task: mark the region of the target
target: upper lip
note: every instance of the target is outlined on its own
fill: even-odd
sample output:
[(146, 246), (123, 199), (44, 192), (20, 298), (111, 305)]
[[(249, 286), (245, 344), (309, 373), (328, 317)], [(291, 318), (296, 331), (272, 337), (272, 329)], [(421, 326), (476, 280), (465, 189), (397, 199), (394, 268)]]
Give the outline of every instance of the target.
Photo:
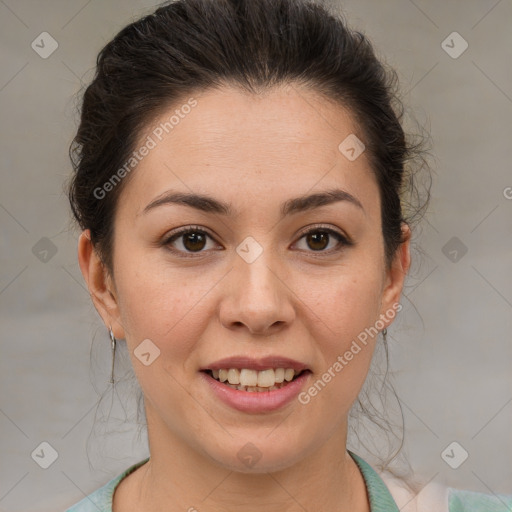
[(221, 359), (201, 368), (201, 371), (208, 370), (215, 370), (235, 368), (236, 369), (250, 369), (260, 371), (272, 368), (291, 368), (296, 371), (300, 371), (308, 369), (307, 365), (301, 362), (289, 358), (276, 355), (259, 358), (251, 358), (247, 356), (235, 356)]

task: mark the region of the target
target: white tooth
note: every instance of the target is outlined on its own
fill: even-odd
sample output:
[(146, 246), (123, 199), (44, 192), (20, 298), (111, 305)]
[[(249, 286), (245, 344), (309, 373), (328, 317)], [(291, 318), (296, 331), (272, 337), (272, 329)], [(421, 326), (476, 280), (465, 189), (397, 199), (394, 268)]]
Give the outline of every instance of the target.
[(240, 382), (241, 384), (247, 386), (256, 386), (258, 382), (258, 373), (256, 370), (246, 369), (242, 369), (240, 372), (240, 378), (239, 376)]
[(258, 387), (257, 390), (259, 392), (267, 391), (267, 388), (264, 388)]
[(228, 380), (228, 370), (226, 369), (220, 369), (219, 372), (218, 377), (221, 382), (226, 382), (224, 381)]
[(277, 368), (274, 370), (275, 376), (275, 383), (281, 383), (284, 381), (285, 373), (285, 369), (283, 368)]
[(270, 392), (271, 391), (274, 390), (279, 389), (279, 388), (275, 386), (270, 386), (272, 387), (268, 388)]
[(238, 386), (234, 386), (237, 390), (241, 390), (245, 391), (246, 390), (246, 386), (242, 385), (236, 385)]
[(247, 389), (248, 392), (257, 392), (258, 390), (259, 389), (255, 386), (248, 386)]
[(220, 378), (219, 377), (219, 370), (212, 370), (213, 377), (216, 379)]
[(269, 370), (264, 370), (257, 373), (257, 385), (260, 387), (269, 387), (275, 384), (275, 374), (273, 369), (267, 369)]
[(294, 370), (290, 368), (289, 368), (285, 370), (284, 376), (285, 380), (289, 382), (290, 381), (292, 380), (295, 374)]
[(230, 368), (227, 373), (228, 380), (230, 384), (240, 384), (240, 371), (237, 369)]

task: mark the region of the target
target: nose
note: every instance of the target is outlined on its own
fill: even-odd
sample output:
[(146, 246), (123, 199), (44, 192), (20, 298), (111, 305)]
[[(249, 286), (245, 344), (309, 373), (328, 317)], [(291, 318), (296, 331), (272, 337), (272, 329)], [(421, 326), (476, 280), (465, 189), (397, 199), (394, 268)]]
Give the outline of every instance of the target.
[(293, 307), (293, 293), (286, 283), (286, 276), (281, 275), (275, 263), (273, 264), (264, 257), (266, 250), (254, 262), (248, 263), (240, 258), (235, 263), (235, 268), (230, 272), (229, 281), (226, 285), (226, 292), (220, 307), (220, 320), (223, 326), (229, 329), (241, 330), (246, 329), (253, 335), (269, 335), (285, 328), (291, 324), (295, 316), (295, 311)]

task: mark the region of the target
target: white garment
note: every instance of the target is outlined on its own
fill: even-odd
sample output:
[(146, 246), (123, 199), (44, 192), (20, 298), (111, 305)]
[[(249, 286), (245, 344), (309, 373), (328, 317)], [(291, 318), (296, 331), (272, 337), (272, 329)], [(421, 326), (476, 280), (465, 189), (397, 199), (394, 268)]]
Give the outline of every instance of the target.
[(401, 512), (449, 512), (449, 487), (433, 482), (429, 483), (416, 495), (399, 479), (387, 473), (379, 473), (379, 475), (387, 486), (397, 505)]

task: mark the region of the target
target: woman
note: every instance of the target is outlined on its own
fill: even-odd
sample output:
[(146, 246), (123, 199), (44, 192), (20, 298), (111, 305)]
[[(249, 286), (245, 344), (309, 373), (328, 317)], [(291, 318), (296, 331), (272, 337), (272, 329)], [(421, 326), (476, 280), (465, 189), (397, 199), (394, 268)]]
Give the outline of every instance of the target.
[[(253, 510), (398, 511), (397, 499), (406, 491), (388, 485), (369, 464), (346, 448), (349, 412), (365, 381), (376, 345), (385, 342), (386, 331), (400, 309), (400, 296), (410, 264), (411, 221), (401, 205), (409, 183), (404, 163), (415, 154), (405, 137), (394, 106), (393, 79), (375, 57), (369, 41), (315, 4), (294, 0), (180, 0), (124, 28), (100, 53), (96, 76), (84, 95), (81, 121), (74, 147), (75, 172), (70, 188), (71, 207), (82, 230), (78, 250), (79, 264), (95, 305), (109, 333), (114, 357), (117, 338), (126, 339), (133, 367), (144, 396), (150, 455), (74, 506), (72, 512), (95, 510), (120, 512)], [(512, 499), (447, 489), (408, 498), (410, 510), (493, 510)]]

